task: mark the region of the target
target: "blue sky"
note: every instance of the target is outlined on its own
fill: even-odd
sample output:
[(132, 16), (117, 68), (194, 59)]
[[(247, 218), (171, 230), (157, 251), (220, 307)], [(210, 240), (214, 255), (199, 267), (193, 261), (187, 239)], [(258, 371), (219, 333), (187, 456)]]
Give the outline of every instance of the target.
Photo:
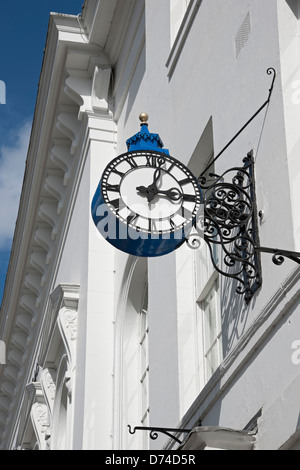
[(0, 303), (1, 303), (17, 214), (31, 129), (47, 33), (50, 12), (57, 12), (75, 15), (81, 13), (84, 0), (29, 0), (2, 1), (0, 20), (0, 177)]

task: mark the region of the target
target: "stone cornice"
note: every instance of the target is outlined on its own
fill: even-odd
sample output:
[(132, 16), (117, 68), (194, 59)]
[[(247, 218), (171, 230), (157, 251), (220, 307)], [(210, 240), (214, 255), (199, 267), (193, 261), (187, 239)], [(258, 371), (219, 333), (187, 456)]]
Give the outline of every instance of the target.
[(62, 377), (63, 383), (68, 382), (68, 386), (71, 392), (72, 384), (71, 380), (75, 367), (75, 345), (77, 333), (77, 322), (79, 295), (79, 286), (71, 284), (61, 284), (51, 293), (48, 307), (44, 315), (43, 330), (40, 341), (42, 345), (39, 354), (39, 360), (32, 381), (26, 385), (19, 415), (19, 425), (17, 437), (17, 444), (20, 449), (32, 448), (32, 435), (34, 431), (35, 440), (40, 450), (46, 450), (50, 442), (57, 386), (57, 366), (51, 367), (56, 356), (56, 351), (58, 344), (63, 343), (65, 352), (62, 357), (62, 362), (67, 361), (68, 366), (65, 377)]
[[(17, 410), (20, 405), (22, 391), (30, 378), (33, 357), (44, 319), (57, 261), (69, 222), (70, 214), (81, 173), (82, 162), (89, 137), (89, 128), (91, 117), (93, 118), (92, 128), (98, 120), (98, 131), (104, 128), (106, 140), (114, 141), (112, 116), (109, 107), (108, 91), (111, 71), (107, 58), (99, 47), (89, 44), (76, 17), (61, 15), (52, 15), (50, 19), (45, 54), (29, 148), (18, 216), (0, 319), (0, 337), (5, 342), (7, 349), (6, 366), (0, 369), (0, 448), (8, 445)], [(68, 315), (68, 308), (61, 315), (59, 326), (66, 345), (73, 344), (68, 342), (68, 335), (72, 334), (70, 318), (65, 319), (64, 315)], [(112, 123), (108, 126), (100, 124), (102, 121)], [(68, 353), (72, 362), (72, 350)]]
[[(108, 33), (111, 27), (112, 20), (117, 3), (120, 4), (120, 0), (92, 0), (94, 1), (85, 2), (82, 14), (82, 17), (85, 31), (88, 36), (91, 43), (96, 43), (104, 48), (107, 38)], [(128, 0), (131, 2), (133, 0)]]

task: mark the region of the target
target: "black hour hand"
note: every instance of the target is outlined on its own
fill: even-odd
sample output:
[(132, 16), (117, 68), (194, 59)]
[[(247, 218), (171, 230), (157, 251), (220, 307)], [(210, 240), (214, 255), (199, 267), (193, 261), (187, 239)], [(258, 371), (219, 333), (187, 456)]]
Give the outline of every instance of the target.
[(148, 193), (148, 189), (144, 186), (140, 186), (135, 189), (142, 194), (146, 194)]
[(151, 187), (150, 186), (146, 188), (145, 186), (140, 186), (135, 189), (141, 194), (142, 194), (146, 195), (148, 202), (151, 202), (154, 198), (156, 194), (156, 191), (151, 191)]

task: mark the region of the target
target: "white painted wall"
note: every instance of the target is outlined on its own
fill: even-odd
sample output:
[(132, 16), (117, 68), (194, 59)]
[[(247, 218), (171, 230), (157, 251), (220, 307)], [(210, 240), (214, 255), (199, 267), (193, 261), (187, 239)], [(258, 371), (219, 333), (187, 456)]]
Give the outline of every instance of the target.
[[(170, 153), (187, 164), (195, 149), (208, 121), (212, 116), (215, 155), (220, 150), (260, 107), (267, 100), (272, 78), (265, 73), (270, 66), (278, 71), (271, 102), (224, 154), (216, 164), (216, 172), (220, 173), (230, 166), (241, 164), (248, 151), (253, 148), (256, 160), (256, 174), (258, 209), (264, 211), (265, 216), (260, 228), (261, 245), (266, 246), (280, 246), (294, 248), (293, 217), (289, 188), (291, 173), (287, 158), (286, 122), (283, 111), (286, 106), (282, 91), (282, 73), (278, 32), (278, 25), (288, 20), (279, 19), (287, 7), (284, 0), (280, 6), (270, 0), (263, 2), (234, 0), (224, 3), (212, 0), (202, 2), (191, 26), (171, 74), (167, 75), (172, 66), (166, 67), (171, 49), (167, 29), (168, 5), (146, 0), (146, 71), (134, 100), (130, 107), (130, 120), (125, 120), (127, 102), (119, 119), (120, 135), (131, 135), (136, 112), (145, 111), (149, 113), (149, 130), (159, 134)], [(229, 425), (235, 428), (245, 426), (264, 400), (272, 400), (268, 390), (280, 390), (283, 379), (289, 383), (288, 370), (297, 377), (298, 372), (290, 362), (290, 347), (292, 336), (274, 338), (266, 334), (266, 344), (261, 344), (262, 354), (256, 358), (248, 345), (243, 346), (243, 352), (249, 354), (250, 364), (242, 378), (239, 374), (234, 375), (234, 383), (229, 391), (227, 381), (229, 372), (224, 381), (216, 382), (215, 394), (224, 382), (226, 392), (205, 417), (205, 424)], [(224, 330), (225, 353), (230, 356), (264, 309), (294, 267), (288, 260), (280, 268), (272, 264), (270, 255), (262, 255), (263, 277), (263, 286), (248, 307), (236, 296), (229, 281), (220, 280), (227, 291), (227, 301), (222, 303)], [(188, 335), (193, 321), (191, 317), (188, 328), (184, 327), (184, 321), (194, 307), (190, 272), (191, 264), (182, 247), (178, 252), (177, 277), (177, 300), (179, 351), (179, 397), (181, 414), (188, 409), (197, 394), (196, 380), (194, 375), (196, 343)], [(247, 17), (250, 18), (250, 29), (246, 40), (236, 55), (236, 45), (241, 27)], [(173, 277), (169, 270), (171, 276), (160, 300), (165, 305), (173, 303), (172, 290)], [(157, 397), (154, 415), (161, 422), (169, 424), (168, 415)], [(150, 273), (150, 283), (154, 292), (161, 292), (162, 277)], [(155, 338), (155, 357), (159, 356), (160, 342)], [(159, 263), (167, 270), (169, 261), (161, 259)], [(270, 378), (266, 369), (276, 371), (276, 377)], [(252, 381), (257, 392), (252, 397)], [(297, 129), (293, 125), (291, 133), (297, 135)], [(282, 435), (282, 441), (288, 435), (287, 429)], [(157, 31), (166, 31), (165, 35), (157, 35)], [(244, 394), (247, 404), (239, 400)], [(237, 360), (232, 365), (233, 370), (238, 364)], [(276, 318), (277, 313), (271, 315), (272, 321)], [(154, 311), (160, 307), (157, 300)], [(292, 323), (296, 320), (291, 312)], [(169, 381), (172, 375), (167, 372)], [(283, 352), (278, 356), (279, 348)]]
[[(121, 18), (116, 13), (115, 20), (124, 26), (118, 30), (114, 22), (103, 44), (114, 68), (113, 96), (114, 124), (109, 113), (103, 114), (91, 109), (90, 95), (79, 96), (82, 117), (80, 156), (66, 229), (51, 283), (52, 291), (58, 284), (79, 284), (76, 378), (73, 387), (73, 449), (143, 448), (143, 438), (127, 434), (127, 425), (138, 426), (137, 384), (133, 384), (138, 362), (130, 339), (136, 339), (138, 327), (136, 320), (141, 279), (134, 277), (144, 271), (145, 266), (135, 272), (136, 260), (112, 248), (99, 234), (90, 217), (90, 204), (105, 165), (117, 155), (126, 151), (126, 140), (139, 130), (139, 113), (149, 113), (149, 130), (159, 134), (170, 154), (199, 171), (207, 160), (207, 152), (199, 153), (199, 163), (189, 159), (201, 148), (200, 138), (211, 121), (214, 153), (218, 153), (240, 128), (267, 99), (272, 77), (266, 74), (267, 67), (275, 67), (277, 76), (271, 102), (216, 163), (216, 172), (221, 173), (230, 166), (239, 165), (250, 149), (255, 153), (258, 209), (264, 211), (264, 218), (260, 226), (261, 245), (293, 248), (299, 246), (298, 185), (298, 95), (298, 56), (299, 2), (290, 0), (231, 0), (224, 2), (217, 0), (194, 1), (176, 37), (171, 40), (172, 1), (154, 0), (124, 2)], [(234, 292), (231, 282), (221, 280), (222, 311), (225, 358), (220, 368), (204, 388), (199, 367), (199, 346), (195, 328), (195, 256), (184, 246), (175, 253), (148, 261), (149, 302), (149, 391), (150, 425), (163, 427), (192, 426), (201, 418), (204, 425), (243, 428), (261, 407), (257, 448), (261, 449), (281, 447), (299, 429), (299, 365), (292, 362), (293, 346), (299, 339), (298, 274), (289, 260), (279, 267), (272, 264), (270, 255), (262, 255), (263, 285), (248, 306)], [(150, 443), (153, 450), (165, 445), (165, 438)], [(73, 145), (75, 149), (79, 135), (75, 135)], [(84, 51), (78, 60), (85, 63)], [(72, 53), (68, 66), (74, 66)], [(95, 45), (88, 45), (87, 49), (95, 51)], [(134, 398), (128, 407), (128, 396)], [(98, 37), (92, 30), (91, 37)]]
[(300, 120), (300, 97), (299, 93), (300, 81), (299, 57), (300, 59), (300, 41), (299, 37), (300, 33), (299, 18), (299, 0), (290, 0), (288, 1), (278, 1), (278, 14), (279, 42), (281, 61), (282, 79), (284, 106), (284, 113), (286, 132), (286, 140), (288, 160), (288, 167), (290, 183), (290, 193), (293, 218), (293, 231), (295, 250), (299, 252), (300, 244), (300, 223), (298, 207), (300, 182), (300, 172), (298, 155), (300, 146), (299, 135), (296, 123)]
[[(111, 448), (112, 444), (111, 438), (113, 399), (114, 327), (114, 281), (115, 273), (114, 250), (99, 234), (90, 216), (91, 203), (101, 175), (106, 164), (115, 157), (114, 140), (114, 123), (99, 119), (97, 129), (94, 122), (89, 135), (88, 146), (82, 149), (82, 172), (68, 231), (55, 283), (79, 283), (80, 291), (77, 349), (76, 383), (74, 389), (74, 449), (80, 449)], [(111, 142), (103, 141), (99, 137), (103, 128), (109, 129)], [(102, 423), (101, 429), (95, 432), (98, 422)]]

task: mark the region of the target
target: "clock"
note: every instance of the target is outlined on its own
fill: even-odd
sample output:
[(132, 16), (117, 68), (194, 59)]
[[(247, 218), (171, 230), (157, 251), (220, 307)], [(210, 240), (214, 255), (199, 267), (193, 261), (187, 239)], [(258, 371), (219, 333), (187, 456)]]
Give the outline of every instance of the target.
[(111, 244), (125, 252), (139, 256), (160, 256), (168, 253), (179, 247), (185, 240), (191, 229), (199, 213), (202, 200), (202, 194), (196, 179), (186, 166), (166, 153), (150, 150), (136, 151), (126, 152), (112, 160), (107, 166), (104, 171), (92, 203), (92, 214), (94, 222), (100, 232)]
[(141, 123), (141, 131), (127, 140), (128, 151), (112, 160), (104, 170), (92, 202), (92, 218), (101, 235), (113, 246), (125, 252), (136, 256), (147, 257), (161, 256), (173, 251), (185, 241), (199, 215), (200, 209), (203, 202), (201, 190), (195, 177), (187, 167), (179, 161), (169, 155), (169, 151), (163, 148), (163, 144), (158, 134), (149, 133), (147, 121), (149, 116), (143, 112), (140, 116)]

